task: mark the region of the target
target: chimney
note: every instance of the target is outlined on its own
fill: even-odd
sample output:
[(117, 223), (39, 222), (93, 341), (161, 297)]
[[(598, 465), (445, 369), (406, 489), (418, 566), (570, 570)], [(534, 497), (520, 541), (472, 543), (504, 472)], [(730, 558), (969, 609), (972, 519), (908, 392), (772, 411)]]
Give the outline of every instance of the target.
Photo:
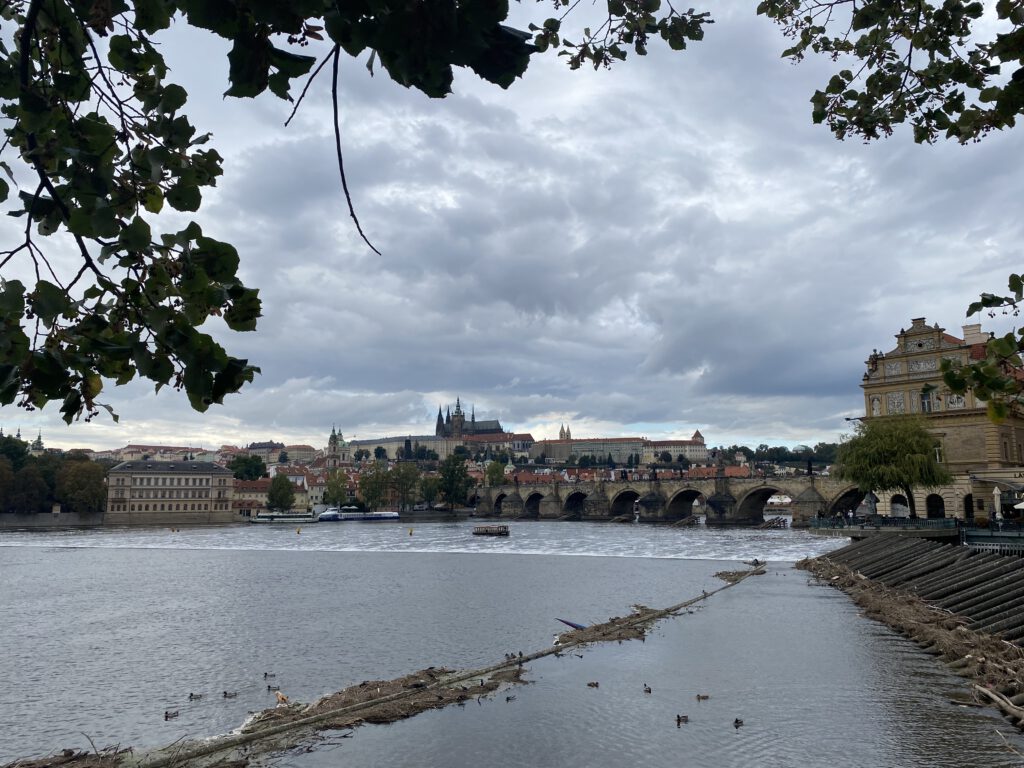
[(981, 331), (981, 323), (975, 324), (963, 325), (962, 328), (964, 341), (966, 345), (983, 344), (989, 340), (989, 335)]

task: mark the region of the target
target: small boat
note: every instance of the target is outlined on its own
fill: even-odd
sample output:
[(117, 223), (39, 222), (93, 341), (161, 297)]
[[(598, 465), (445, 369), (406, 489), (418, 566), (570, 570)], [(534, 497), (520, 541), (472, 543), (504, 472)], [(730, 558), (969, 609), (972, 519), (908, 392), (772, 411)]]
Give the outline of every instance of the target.
[(251, 523), (270, 524), (280, 523), (287, 524), (297, 524), (314, 523), (318, 521), (317, 516), (311, 512), (287, 511), (282, 512), (276, 511), (262, 510), (257, 512), (249, 518)]
[(326, 510), (317, 517), (320, 522), (347, 522), (386, 521), (399, 521), (399, 513), (391, 511), (372, 512), (366, 511), (360, 511), (356, 506), (348, 506), (339, 508), (333, 507)]
[(489, 536), (510, 536), (509, 526), (505, 525), (480, 525), (473, 528), (472, 535)]

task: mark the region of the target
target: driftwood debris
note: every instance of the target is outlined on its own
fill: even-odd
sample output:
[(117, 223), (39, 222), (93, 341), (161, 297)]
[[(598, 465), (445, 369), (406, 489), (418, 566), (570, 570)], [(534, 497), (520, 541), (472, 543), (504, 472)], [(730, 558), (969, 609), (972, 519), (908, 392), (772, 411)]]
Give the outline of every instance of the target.
[[(995, 611), (1001, 611), (1000, 582), (1015, 580), (1023, 572), (1024, 562), (1014, 559), (982, 557), (958, 547), (920, 540), (895, 538), (864, 540), (821, 557), (798, 562), (796, 567), (810, 571), (821, 582), (846, 592), (869, 618), (888, 625), (943, 661), (951, 671), (970, 680), (972, 694), (977, 702), (995, 707), (1020, 727), (1024, 722), (1024, 649), (1002, 636), (984, 631)], [(1009, 622), (1022, 620), (1020, 608), (1009, 610), (1017, 616)]]

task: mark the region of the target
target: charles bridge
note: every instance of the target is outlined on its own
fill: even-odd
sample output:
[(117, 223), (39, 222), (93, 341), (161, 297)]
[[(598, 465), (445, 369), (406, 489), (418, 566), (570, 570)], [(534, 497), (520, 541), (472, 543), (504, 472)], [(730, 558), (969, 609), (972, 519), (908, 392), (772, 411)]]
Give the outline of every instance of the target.
[(630, 480), (574, 482), (553, 479), (550, 483), (478, 487), (470, 500), (476, 504), (476, 515), (507, 518), (562, 519), (602, 521), (639, 518), (641, 522), (677, 522), (697, 514), (704, 514), (706, 524), (714, 526), (751, 526), (764, 522), (764, 508), (772, 495), (787, 495), (793, 500), (789, 506), (794, 526), (801, 527), (820, 514), (830, 516), (856, 509), (864, 494), (848, 482), (827, 477), (805, 476), (786, 478), (740, 478), (720, 477), (705, 479)]

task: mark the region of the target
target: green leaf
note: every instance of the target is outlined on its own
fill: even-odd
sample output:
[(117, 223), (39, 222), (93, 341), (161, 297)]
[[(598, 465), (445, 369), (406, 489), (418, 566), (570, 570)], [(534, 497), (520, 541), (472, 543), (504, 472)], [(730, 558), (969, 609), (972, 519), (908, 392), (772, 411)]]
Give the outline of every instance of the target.
[(198, 186), (191, 184), (177, 183), (168, 190), (166, 194), (166, 200), (169, 205), (176, 210), (181, 211), (196, 211), (200, 207), (201, 199), (201, 194)]
[(59, 287), (45, 280), (39, 280), (29, 300), (33, 311), (47, 326), (51, 326), (57, 317), (69, 309), (70, 301), (65, 291)]
[(130, 251), (142, 251), (148, 249), (151, 244), (151, 230), (149, 224), (140, 217), (136, 216), (131, 222), (121, 230), (119, 240), (124, 247)]

